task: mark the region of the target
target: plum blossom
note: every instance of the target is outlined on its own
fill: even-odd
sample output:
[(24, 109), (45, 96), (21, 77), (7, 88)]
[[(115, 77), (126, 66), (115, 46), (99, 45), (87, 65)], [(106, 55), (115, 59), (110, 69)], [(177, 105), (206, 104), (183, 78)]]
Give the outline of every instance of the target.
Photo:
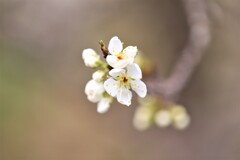
[(88, 100), (94, 103), (97, 103), (97, 112), (104, 113), (108, 111), (112, 102), (113, 102), (113, 97), (117, 99), (119, 103), (129, 106), (131, 104), (132, 94), (132, 90), (136, 92), (139, 97), (145, 97), (147, 93), (147, 89), (145, 83), (141, 81), (142, 76), (142, 72), (140, 68), (137, 64), (133, 63), (138, 51), (137, 46), (129, 46), (123, 49), (123, 44), (119, 38), (116, 36), (110, 39), (108, 47), (106, 47), (102, 40), (99, 42), (104, 58), (106, 58), (106, 62), (100, 60), (100, 55), (96, 53), (94, 49), (88, 48), (83, 50), (82, 55), (84, 62), (87, 67), (96, 68), (101, 68), (92, 74), (92, 80), (88, 81), (85, 88), (85, 93), (87, 96)]
[(129, 64), (133, 63), (138, 50), (136, 46), (130, 46), (126, 47), (123, 51), (123, 45), (120, 39), (116, 36), (110, 40), (108, 47), (108, 50), (110, 54), (110, 55), (107, 56), (106, 60), (111, 67), (116, 68), (120, 68), (118, 69), (124, 68)]
[(94, 103), (96, 103), (98, 102), (97, 106), (97, 110), (99, 113), (103, 113), (107, 112), (110, 107), (110, 103), (112, 103), (112, 98), (109, 96), (104, 96), (104, 94), (105, 90), (102, 82), (98, 82), (94, 80), (90, 80), (86, 85), (85, 89), (85, 93), (87, 96), (88, 100)]
[(115, 68), (110, 71), (109, 74), (111, 77), (107, 79), (104, 83), (104, 87), (107, 93), (113, 97), (117, 97), (118, 102), (124, 105), (130, 106), (132, 97), (132, 92), (129, 90), (131, 89), (135, 91), (138, 95), (138, 96), (142, 97), (142, 98), (146, 96), (147, 90), (145, 83), (141, 81), (142, 75), (141, 69), (140, 68), (137, 64), (133, 63), (131, 64), (129, 64), (126, 69), (121, 69)]

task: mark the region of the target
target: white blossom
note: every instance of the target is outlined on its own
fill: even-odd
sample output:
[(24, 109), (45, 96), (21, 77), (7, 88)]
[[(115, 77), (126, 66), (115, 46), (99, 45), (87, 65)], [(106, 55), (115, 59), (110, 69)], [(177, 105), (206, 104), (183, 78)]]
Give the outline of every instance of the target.
[(95, 72), (94, 72), (92, 76), (93, 80), (97, 81), (98, 82), (102, 81), (104, 77), (105, 73), (103, 72), (105, 71), (99, 70)]
[(91, 67), (97, 67), (98, 65), (99, 60), (100, 62), (100, 55), (97, 54), (93, 49), (89, 48), (88, 49), (84, 49), (82, 53), (82, 57), (86, 66)]
[(121, 40), (116, 36), (110, 40), (108, 47), (108, 51), (109, 51), (111, 55), (108, 55), (106, 59), (106, 60), (110, 66), (112, 66), (114, 68), (120, 68), (120, 69), (125, 67), (129, 64), (134, 62), (134, 59), (137, 53), (137, 47), (135, 46), (130, 46), (126, 47), (123, 51), (123, 46)]
[(142, 78), (142, 74), (141, 70), (137, 64), (136, 64), (133, 63), (128, 65), (126, 70), (124, 69), (112, 69), (109, 73), (109, 74), (111, 77), (107, 79), (104, 83), (104, 87), (107, 93), (113, 97), (117, 97), (118, 102), (124, 105), (130, 106), (132, 97), (132, 92), (129, 90), (131, 89), (135, 91), (138, 95), (138, 96), (142, 97), (142, 98), (146, 96), (147, 90), (145, 83), (140, 80)]
[(86, 85), (85, 89), (85, 93), (87, 96), (88, 100), (95, 103), (101, 100), (103, 95), (102, 95), (105, 90), (104, 89), (103, 83), (98, 82), (94, 80), (90, 80)]
[(155, 118), (155, 123), (160, 127), (166, 127), (170, 125), (172, 121), (170, 112), (167, 110), (160, 110), (156, 113)]

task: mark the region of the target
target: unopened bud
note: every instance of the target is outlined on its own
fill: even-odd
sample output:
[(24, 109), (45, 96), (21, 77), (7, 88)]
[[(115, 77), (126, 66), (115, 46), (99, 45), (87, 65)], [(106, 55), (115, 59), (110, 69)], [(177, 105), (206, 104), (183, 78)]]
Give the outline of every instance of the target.
[(103, 72), (105, 71), (99, 70), (95, 72), (94, 72), (92, 76), (93, 80), (97, 81), (98, 82), (102, 81), (104, 77), (105, 73)]
[(88, 49), (84, 49), (82, 53), (82, 57), (86, 66), (91, 67), (97, 67), (98, 65), (99, 60), (100, 62), (100, 57), (93, 49), (89, 48)]
[(161, 110), (157, 112), (155, 116), (155, 123), (160, 127), (166, 127), (170, 125), (172, 121), (170, 112), (167, 110)]

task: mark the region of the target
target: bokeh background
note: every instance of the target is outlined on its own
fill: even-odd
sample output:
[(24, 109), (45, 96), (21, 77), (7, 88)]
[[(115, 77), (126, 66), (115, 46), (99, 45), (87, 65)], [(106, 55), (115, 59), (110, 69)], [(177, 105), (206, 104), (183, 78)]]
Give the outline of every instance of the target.
[(96, 106), (88, 101), (84, 93), (85, 84), (91, 77), (93, 70), (85, 67), (81, 57), (82, 49), (91, 47), (99, 51), (98, 42), (102, 38), (107, 44), (111, 37), (117, 35), (127, 44), (136, 45), (156, 63), (159, 73), (166, 76), (174, 63), (187, 38), (188, 30), (182, 4), (179, 0), (77, 0), (0, 0), (0, 7), (0, 84), (0, 93), (1, 97), (0, 106), (0, 160), (161, 160), (240, 160), (240, 72), (240, 50), (239, 46), (240, 36), (240, 0), (208, 0), (209, 3), (216, 2), (220, 8), (214, 7), (218, 14), (214, 14), (210, 8), (209, 12), (212, 23), (212, 42), (188, 85), (181, 96), (180, 101), (187, 109), (192, 119), (192, 125), (185, 131), (177, 131), (173, 129), (160, 129), (156, 127), (144, 132), (140, 132), (134, 129), (132, 122), (136, 102), (130, 107), (125, 107), (115, 103), (107, 114), (101, 115), (96, 112)]

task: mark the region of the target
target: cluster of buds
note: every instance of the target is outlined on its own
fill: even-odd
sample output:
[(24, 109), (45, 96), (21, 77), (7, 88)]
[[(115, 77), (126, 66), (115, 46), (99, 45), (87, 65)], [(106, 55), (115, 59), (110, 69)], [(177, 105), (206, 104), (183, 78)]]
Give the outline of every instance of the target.
[(155, 117), (155, 122), (157, 126), (162, 127), (162, 128), (167, 127), (171, 125), (175, 128), (181, 130), (187, 128), (190, 123), (190, 117), (186, 111), (186, 110), (183, 106), (179, 105), (174, 105), (170, 106), (165, 109), (160, 109), (160, 110), (156, 112)]
[(83, 50), (82, 57), (86, 66), (92, 68), (99, 69), (93, 73), (92, 78), (86, 85), (85, 89), (85, 93), (90, 101), (97, 104), (97, 111), (100, 113), (104, 113), (109, 110), (110, 105), (113, 101), (113, 98), (116, 98), (118, 102), (124, 105), (129, 106), (131, 105), (132, 91), (135, 91), (139, 97), (145, 97), (147, 93), (147, 89), (145, 83), (141, 81), (142, 77), (142, 72), (138, 64), (137, 65), (134, 61), (138, 51), (136, 46), (129, 46), (123, 49), (123, 45), (119, 38), (115, 36), (111, 39), (107, 48), (102, 41), (99, 42), (103, 54), (106, 61), (106, 63), (100, 59), (100, 55), (96, 53), (93, 49), (87, 49)]
[(159, 100), (153, 97), (148, 96), (145, 100), (140, 100), (140, 106), (137, 108), (133, 119), (133, 123), (136, 129), (141, 130), (145, 130), (149, 128), (151, 126), (155, 124), (157, 126), (161, 128), (164, 128), (169, 126), (172, 125), (175, 129), (182, 130), (188, 127), (190, 123), (190, 118), (186, 110), (183, 106), (174, 104), (168, 105), (159, 104)]

